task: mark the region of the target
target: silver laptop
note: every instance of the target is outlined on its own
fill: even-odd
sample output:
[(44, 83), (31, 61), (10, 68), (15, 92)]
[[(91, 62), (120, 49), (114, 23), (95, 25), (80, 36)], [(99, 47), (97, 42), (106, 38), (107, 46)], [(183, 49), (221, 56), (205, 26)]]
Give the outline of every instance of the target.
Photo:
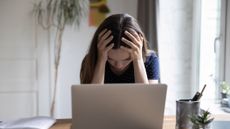
[(96, 84), (86, 84), (84, 85), (73, 85), (71, 91), (72, 89), (72, 129), (162, 129), (163, 122), (165, 101), (166, 95), (167, 86), (164, 84), (152, 84), (148, 85), (144, 84), (108, 84), (104, 85)]

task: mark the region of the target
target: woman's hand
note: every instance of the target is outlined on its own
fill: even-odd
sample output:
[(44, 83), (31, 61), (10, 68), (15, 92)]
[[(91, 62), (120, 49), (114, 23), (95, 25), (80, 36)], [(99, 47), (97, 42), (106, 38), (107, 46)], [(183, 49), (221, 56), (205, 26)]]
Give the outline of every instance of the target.
[(125, 32), (125, 36), (126, 34), (130, 40), (126, 39), (127, 38), (122, 37), (122, 41), (127, 44), (127, 45), (131, 47), (132, 48), (126, 48), (128, 47), (121, 46), (121, 48), (129, 52), (131, 56), (132, 60), (141, 60), (143, 59), (142, 54), (143, 42), (143, 38), (140, 34), (139, 36), (136, 31), (132, 30), (130, 30), (130, 32), (126, 30)]
[(104, 82), (104, 78), (105, 68), (106, 62), (108, 58), (108, 51), (113, 48), (113, 43), (108, 46), (108, 44), (112, 41), (113, 37), (111, 34), (111, 30), (104, 29), (102, 32), (101, 31), (98, 37), (98, 42), (97, 46), (98, 50), (98, 58), (97, 63), (94, 70), (94, 73), (91, 83), (99, 84), (103, 84)]
[(125, 39), (123, 36), (122, 41), (125, 43), (131, 47), (132, 48), (129, 48), (121, 46), (121, 48), (129, 52), (133, 61), (134, 71), (135, 82), (138, 83), (143, 83), (148, 84), (149, 82), (147, 77), (146, 70), (144, 64), (142, 55), (143, 41), (143, 37), (136, 32), (137, 31), (131, 30), (129, 31), (125, 31), (125, 35), (127, 35), (127, 37), (131, 40)]
[(101, 61), (105, 63), (107, 61), (108, 57), (108, 51), (113, 48), (114, 44), (113, 43), (108, 46), (107, 45), (112, 41), (113, 37), (111, 34), (111, 30), (104, 29), (102, 32), (101, 31), (98, 37), (98, 42), (97, 46), (98, 50), (98, 61)]

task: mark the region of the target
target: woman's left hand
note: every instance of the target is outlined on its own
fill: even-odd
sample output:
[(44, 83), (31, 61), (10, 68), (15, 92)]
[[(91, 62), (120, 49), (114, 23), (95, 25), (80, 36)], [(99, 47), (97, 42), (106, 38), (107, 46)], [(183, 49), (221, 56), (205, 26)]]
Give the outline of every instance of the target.
[(136, 31), (132, 30), (127, 31), (126, 29), (125, 34), (130, 40), (127, 39), (123, 37), (122, 38), (121, 40), (129, 46), (132, 48), (126, 48), (128, 47), (121, 46), (121, 50), (122, 49), (129, 52), (131, 56), (132, 60), (141, 60), (143, 59), (142, 54), (143, 42), (143, 38), (140, 34), (139, 36), (138, 33)]

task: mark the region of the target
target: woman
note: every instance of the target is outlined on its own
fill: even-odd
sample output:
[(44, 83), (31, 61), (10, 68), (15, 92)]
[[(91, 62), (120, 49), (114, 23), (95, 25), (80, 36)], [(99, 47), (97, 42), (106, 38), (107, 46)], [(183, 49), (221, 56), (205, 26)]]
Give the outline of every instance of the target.
[(114, 14), (105, 19), (98, 28), (95, 33), (93, 38), (88, 52), (84, 58), (81, 67), (80, 77), (81, 83), (96, 83), (100, 84), (107, 83), (147, 83), (145, 84), (153, 83), (157, 83), (159, 79), (159, 67), (158, 58), (154, 52), (147, 49), (147, 43), (146, 39), (137, 22), (133, 17), (127, 14)]

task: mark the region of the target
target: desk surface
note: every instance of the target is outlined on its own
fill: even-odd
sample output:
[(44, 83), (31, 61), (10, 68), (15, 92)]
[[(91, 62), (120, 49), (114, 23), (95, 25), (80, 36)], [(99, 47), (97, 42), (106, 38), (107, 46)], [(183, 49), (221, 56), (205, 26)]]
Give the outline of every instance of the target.
[[(71, 125), (71, 119), (59, 119), (61, 120), (57, 120), (57, 122), (49, 129), (70, 129)], [(165, 116), (164, 118), (163, 129), (174, 129), (175, 127), (175, 116)], [(215, 117), (215, 120), (230, 120), (230, 114), (225, 114), (227, 115), (217, 115), (213, 116)]]

